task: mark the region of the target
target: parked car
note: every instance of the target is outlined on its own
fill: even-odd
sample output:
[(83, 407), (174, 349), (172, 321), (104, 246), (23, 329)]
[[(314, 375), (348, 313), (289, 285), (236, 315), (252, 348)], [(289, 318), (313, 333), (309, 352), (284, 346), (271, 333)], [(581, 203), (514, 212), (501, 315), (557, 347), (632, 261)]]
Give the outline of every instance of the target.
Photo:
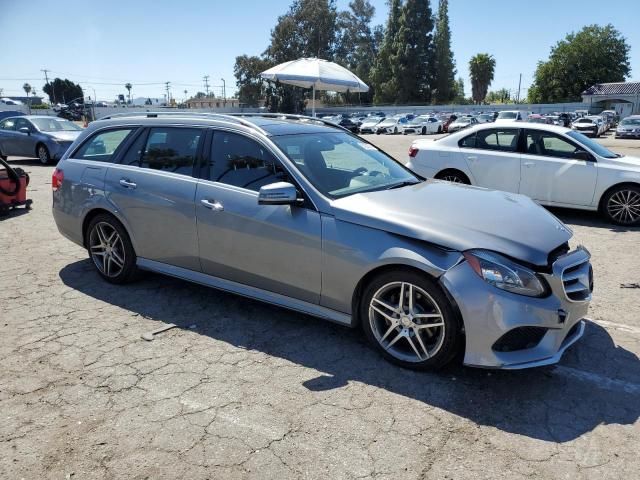
[(46, 164), (53, 160), (59, 159), (81, 132), (82, 128), (69, 121), (54, 117), (46, 116), (24, 115), (23, 116), (11, 117), (5, 119), (0, 122), (0, 155), (4, 158), (10, 156), (37, 157), (41, 163)]
[(446, 120), (441, 119), (443, 122), (443, 132), (448, 133), (449, 131), (448, 129), (451, 124), (457, 120), (458, 116), (454, 114), (448, 116)]
[(562, 112), (558, 114), (558, 124), (567, 128), (571, 127), (572, 120), (571, 116), (568, 112)]
[(423, 176), (443, 179), (526, 195), (543, 205), (599, 211), (611, 222), (622, 225), (636, 225), (640, 223), (640, 159), (616, 154), (577, 131), (558, 126), (526, 123), (506, 125), (483, 125), (432, 142), (414, 141), (410, 151), (412, 156), (408, 167)]
[(376, 126), (384, 119), (381, 117), (367, 117), (362, 123), (359, 128), (359, 133), (366, 134), (370, 133), (372, 134), (376, 132)]
[[(231, 116), (183, 115), (176, 117), (153, 112), (152, 116), (119, 117), (93, 122), (65, 155), (52, 175), (53, 215), (61, 234), (86, 249), (98, 275), (115, 285), (131, 281), (139, 268), (218, 288), (353, 327), (362, 326), (366, 336), (384, 357), (402, 366), (419, 369), (436, 368), (450, 362), (464, 345), (464, 363), (475, 366), (516, 369), (556, 363), (566, 349), (581, 337), (591, 295), (592, 277), (589, 252), (583, 248), (568, 250), (572, 232), (552, 215), (527, 197), (435, 181), (424, 181), (368, 141), (315, 119), (279, 115)], [(95, 143), (109, 146), (104, 153), (94, 154)]]
[(615, 134), (615, 138), (640, 138), (640, 115), (636, 115), (634, 116), (630, 116), (623, 119), (618, 123)]
[(586, 135), (593, 137), (598, 137), (601, 133), (602, 127), (600, 123), (596, 120), (592, 118), (586, 117), (582, 117), (574, 121), (571, 128), (574, 130)]
[(356, 122), (350, 118), (342, 118), (336, 123), (339, 125), (347, 129), (353, 133), (358, 133), (359, 128)]
[(495, 123), (500, 123), (517, 121), (521, 121), (525, 120), (528, 116), (526, 112), (522, 112), (517, 110), (511, 111), (500, 111), (495, 119)]
[(422, 115), (424, 116), (418, 116), (408, 121), (402, 128), (402, 134), (416, 133), (424, 135), (427, 134), (431, 134), (442, 133), (442, 121), (432, 116)]
[(398, 134), (400, 131), (408, 122), (407, 118), (403, 116), (398, 117), (394, 117), (386, 118), (382, 121), (376, 125), (376, 134)]
[(483, 114), (485, 113), (477, 115), (475, 117), (479, 124), (480, 123), (485, 123), (492, 122), (494, 121), (493, 116), (492, 114)]
[(477, 120), (473, 117), (462, 117), (457, 119), (448, 125), (448, 132), (453, 133), (458, 131), (478, 124)]
[(553, 124), (553, 120), (549, 117), (540, 115), (541, 114), (532, 114), (528, 116), (527, 122), (532, 123)]

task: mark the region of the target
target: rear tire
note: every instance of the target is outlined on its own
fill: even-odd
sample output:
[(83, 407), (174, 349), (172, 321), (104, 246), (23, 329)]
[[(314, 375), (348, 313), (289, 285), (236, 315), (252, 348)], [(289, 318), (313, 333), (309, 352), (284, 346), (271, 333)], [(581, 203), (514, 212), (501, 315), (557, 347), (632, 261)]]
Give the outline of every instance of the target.
[(427, 133), (426, 127), (424, 126), (423, 125), (421, 132), (422, 135), (426, 135)]
[(120, 222), (110, 214), (99, 214), (91, 220), (87, 229), (87, 248), (89, 256), (101, 277), (108, 282), (116, 284), (124, 284), (134, 279), (137, 273), (136, 260), (136, 255), (127, 232)]
[(36, 151), (38, 158), (39, 159), (41, 164), (46, 165), (50, 163), (51, 159), (51, 157), (48, 149), (45, 145), (41, 144), (39, 144)]
[(359, 309), (359, 313), (365, 336), (384, 358), (402, 367), (417, 370), (434, 370), (443, 367), (455, 357), (462, 343), (462, 334), (458, 318), (447, 298), (438, 285), (424, 273), (399, 269), (386, 272), (376, 277), (365, 287)]
[(602, 201), (602, 212), (608, 221), (617, 225), (628, 226), (635, 226), (640, 224), (640, 186), (630, 185), (620, 185), (606, 193)]
[(457, 183), (470, 185), (471, 183), (468, 177), (464, 173), (457, 170), (444, 170), (436, 175), (435, 178), (438, 179), (448, 181), (453, 183)]

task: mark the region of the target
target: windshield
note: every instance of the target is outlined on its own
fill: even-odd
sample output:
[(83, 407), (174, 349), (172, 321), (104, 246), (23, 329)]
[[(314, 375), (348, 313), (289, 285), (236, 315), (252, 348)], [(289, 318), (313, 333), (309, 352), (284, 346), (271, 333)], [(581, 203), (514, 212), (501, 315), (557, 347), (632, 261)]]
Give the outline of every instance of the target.
[(30, 120), (40, 131), (45, 132), (73, 131), (79, 131), (83, 129), (75, 124), (67, 120), (51, 117), (53, 118), (31, 118)]
[(589, 119), (583, 118), (578, 120), (577, 119), (576, 123), (593, 123), (593, 121)]
[(622, 156), (617, 154), (616, 154), (606, 148), (597, 142), (592, 139), (587, 137), (581, 133), (574, 131), (569, 131), (567, 135), (590, 149), (598, 155), (605, 158), (617, 158)]
[(631, 125), (636, 126), (640, 126), (640, 118), (636, 118), (638, 119), (625, 119), (620, 122), (620, 125), (631, 126)]
[(331, 198), (338, 198), (362, 192), (380, 190), (403, 185), (407, 183), (419, 183), (419, 179), (403, 166), (374, 146), (346, 132), (332, 132), (319, 134), (301, 134), (277, 136), (272, 139), (287, 157), (293, 162), (301, 173), (323, 194)]
[(500, 112), (497, 118), (500, 119), (513, 119), (517, 118), (517, 113), (513, 112)]

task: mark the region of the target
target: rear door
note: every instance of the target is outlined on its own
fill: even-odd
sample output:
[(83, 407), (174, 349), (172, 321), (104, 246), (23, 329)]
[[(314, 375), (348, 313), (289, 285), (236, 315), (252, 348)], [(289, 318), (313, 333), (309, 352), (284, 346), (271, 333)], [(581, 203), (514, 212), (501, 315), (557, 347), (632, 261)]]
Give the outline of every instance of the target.
[(544, 203), (556, 203), (576, 205), (591, 205), (593, 199), (597, 177), (597, 163), (593, 160), (575, 159), (575, 152), (584, 151), (578, 144), (558, 134), (546, 131), (533, 129), (525, 129), (525, 150), (522, 156), (521, 180), (520, 193)]
[(15, 130), (15, 118), (9, 118), (0, 122), (0, 152), (4, 155), (16, 155), (15, 150), (16, 131)]
[(479, 130), (475, 134), (461, 140), (459, 144), (460, 150), (474, 179), (473, 184), (483, 187), (517, 193), (519, 189), (520, 177), (520, 153), (518, 153), (518, 146), (519, 128), (492, 128)]
[(194, 203), (197, 181), (192, 175), (202, 146), (205, 129), (195, 127), (159, 126), (143, 130), (130, 147), (119, 164), (110, 165), (105, 180), (105, 188), (108, 200), (119, 210), (128, 227), (138, 256), (147, 259), (200, 272)]
[(313, 303), (319, 303), (321, 287), (321, 230), (320, 215), (307, 200), (301, 205), (258, 205), (258, 192), (261, 186), (280, 181), (293, 182), (280, 162), (266, 146), (254, 139), (239, 133), (218, 130), (213, 133), (212, 146), (198, 185), (196, 197), (196, 210), (200, 255), (203, 271), (211, 275)]

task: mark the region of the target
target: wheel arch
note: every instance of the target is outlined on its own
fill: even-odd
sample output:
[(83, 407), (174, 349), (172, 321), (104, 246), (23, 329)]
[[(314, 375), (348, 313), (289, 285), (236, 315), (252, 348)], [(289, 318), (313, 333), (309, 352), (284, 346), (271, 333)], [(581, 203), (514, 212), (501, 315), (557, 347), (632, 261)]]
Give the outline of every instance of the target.
[(624, 180), (626, 181), (621, 181), (607, 188), (600, 196), (598, 200), (598, 211), (603, 212), (604, 205), (603, 203), (605, 198), (614, 190), (621, 187), (627, 186), (631, 186), (636, 188), (640, 188), (640, 181)]
[(101, 214), (105, 214), (110, 216), (114, 218), (122, 227), (125, 231), (129, 237), (133, 244), (132, 238), (130, 233), (126, 226), (113, 212), (101, 207), (96, 207), (87, 212), (83, 220), (82, 225), (82, 241), (85, 248), (87, 248), (87, 239), (88, 229), (89, 225), (93, 219), (97, 216)]
[(434, 174), (434, 178), (439, 179), (440, 179), (448, 173), (453, 173), (458, 174), (464, 177), (467, 181), (469, 185), (473, 185), (472, 184), (471, 180), (468, 174), (463, 171), (457, 168), (448, 167), (441, 170), (435, 175)]
[(35, 152), (34, 150), (35, 157), (38, 157), (38, 151), (40, 146), (44, 146), (50, 154), (49, 149), (46, 145), (42, 140), (38, 140), (35, 146)]

